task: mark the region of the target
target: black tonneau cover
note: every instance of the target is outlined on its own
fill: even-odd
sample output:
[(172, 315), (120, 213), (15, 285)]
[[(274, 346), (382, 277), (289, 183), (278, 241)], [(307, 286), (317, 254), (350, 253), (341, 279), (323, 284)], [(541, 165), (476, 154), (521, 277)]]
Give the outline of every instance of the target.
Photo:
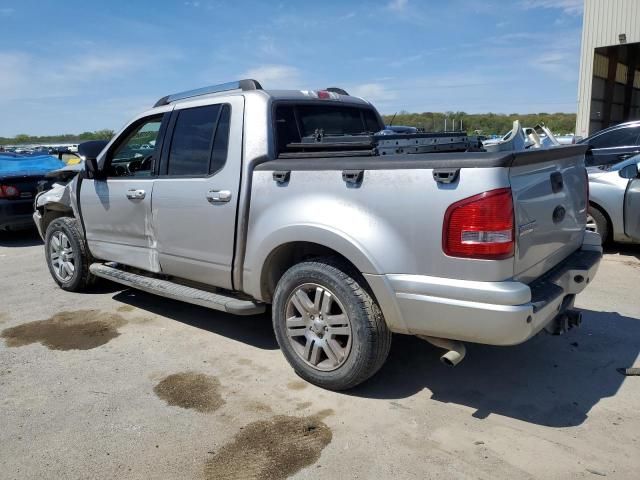
[(309, 158), (281, 158), (267, 161), (257, 166), (254, 170), (263, 171), (278, 171), (283, 170), (296, 171), (351, 170), (429, 169), (440, 168), (474, 168), (509, 167), (546, 162), (577, 155), (585, 155), (588, 145), (571, 145), (542, 149), (537, 149), (515, 152), (462, 152), (388, 155), (384, 156), (358, 156), (352, 155), (338, 158), (332, 156)]

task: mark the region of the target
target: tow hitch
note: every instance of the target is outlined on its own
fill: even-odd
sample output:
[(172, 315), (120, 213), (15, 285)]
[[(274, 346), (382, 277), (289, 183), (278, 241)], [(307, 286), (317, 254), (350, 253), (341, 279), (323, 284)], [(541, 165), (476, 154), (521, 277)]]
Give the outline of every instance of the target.
[(550, 322), (545, 328), (547, 332), (553, 335), (561, 335), (573, 328), (579, 327), (582, 322), (582, 312), (573, 309), (569, 309), (561, 313)]

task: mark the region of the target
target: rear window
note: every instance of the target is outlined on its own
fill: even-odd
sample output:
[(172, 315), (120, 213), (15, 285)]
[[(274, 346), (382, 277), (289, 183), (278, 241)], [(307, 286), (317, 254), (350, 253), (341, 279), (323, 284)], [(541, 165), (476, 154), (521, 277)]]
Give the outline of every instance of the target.
[(215, 173), (224, 166), (227, 154), (230, 117), (230, 107), (226, 105), (212, 105), (180, 110), (176, 121), (169, 154), (168, 165), (168, 175), (186, 176), (202, 176)]
[(324, 135), (358, 135), (379, 132), (383, 127), (373, 109), (338, 105), (317, 105), (282, 105), (277, 107), (275, 120), (278, 145), (278, 151), (281, 152), (285, 149), (287, 144), (298, 142), (304, 137), (312, 136), (318, 131), (322, 131)]

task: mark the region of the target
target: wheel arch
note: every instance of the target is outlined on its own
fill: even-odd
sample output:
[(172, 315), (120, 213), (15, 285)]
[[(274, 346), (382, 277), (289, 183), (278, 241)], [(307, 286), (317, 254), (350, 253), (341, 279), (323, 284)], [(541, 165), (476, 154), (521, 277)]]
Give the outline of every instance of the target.
[(73, 210), (69, 207), (62, 204), (47, 204), (46, 206), (38, 208), (39, 212), (41, 216), (40, 224), (40, 228), (42, 232), (43, 238), (45, 234), (46, 236), (46, 231), (51, 222), (58, 218), (64, 217), (68, 217), (75, 218)]
[(381, 268), (362, 245), (344, 232), (334, 230), (324, 225), (306, 224), (293, 224), (258, 235), (256, 228), (247, 240), (247, 253), (243, 266), (243, 291), (262, 301), (271, 302), (274, 287), (280, 277), (294, 262), (321, 256), (333, 256), (341, 259), (349, 265), (359, 274), (382, 274)]
[[(260, 276), (260, 294), (263, 300), (268, 302), (272, 301), (276, 286), (281, 277), (288, 269), (297, 264), (310, 259), (324, 257), (331, 257), (343, 263), (352, 273), (354, 272), (359, 275), (362, 273), (362, 264), (360, 267), (346, 255), (342, 252), (322, 244), (309, 241), (292, 241), (279, 245), (272, 249), (266, 257), (262, 265)], [(364, 281), (371, 292), (371, 287), (363, 276)]]

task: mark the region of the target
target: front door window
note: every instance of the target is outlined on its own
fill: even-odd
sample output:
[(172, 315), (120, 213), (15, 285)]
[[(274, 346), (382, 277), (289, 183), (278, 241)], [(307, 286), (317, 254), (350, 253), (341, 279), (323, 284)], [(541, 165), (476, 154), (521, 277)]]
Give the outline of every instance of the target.
[(146, 177), (151, 176), (158, 154), (156, 146), (162, 122), (162, 117), (155, 117), (153, 118), (144, 120), (127, 135), (123, 141), (117, 145), (111, 156), (109, 166), (107, 170), (108, 177)]

